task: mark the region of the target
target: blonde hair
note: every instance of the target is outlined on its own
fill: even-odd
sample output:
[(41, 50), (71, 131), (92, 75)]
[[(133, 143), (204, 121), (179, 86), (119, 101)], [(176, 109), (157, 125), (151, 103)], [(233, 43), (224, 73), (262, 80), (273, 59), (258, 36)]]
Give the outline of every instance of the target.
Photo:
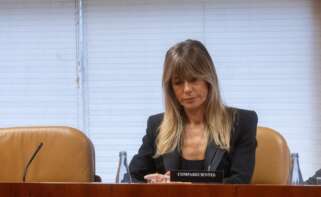
[(156, 152), (154, 157), (158, 157), (176, 149), (180, 150), (181, 148), (183, 132), (186, 121), (186, 116), (183, 108), (176, 99), (172, 86), (172, 79), (174, 75), (184, 80), (194, 78), (204, 80), (208, 85), (208, 96), (206, 102), (206, 110), (204, 115), (205, 131), (208, 141), (216, 144), (221, 148), (229, 151), (230, 147), (230, 134), (232, 127), (233, 119), (232, 110), (229, 110), (222, 102), (219, 89), (218, 79), (213, 62), (206, 48), (201, 42), (194, 40), (186, 40), (175, 45), (168, 50), (165, 58), (162, 82), (165, 100), (165, 110), (162, 122), (159, 128), (159, 132), (156, 141)]

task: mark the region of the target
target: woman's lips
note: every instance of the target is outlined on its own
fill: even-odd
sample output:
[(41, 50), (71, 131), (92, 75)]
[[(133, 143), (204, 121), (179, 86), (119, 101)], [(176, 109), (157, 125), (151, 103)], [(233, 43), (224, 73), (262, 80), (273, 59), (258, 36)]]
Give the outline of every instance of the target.
[(183, 101), (186, 102), (192, 102), (196, 99), (193, 97), (191, 98), (184, 98)]

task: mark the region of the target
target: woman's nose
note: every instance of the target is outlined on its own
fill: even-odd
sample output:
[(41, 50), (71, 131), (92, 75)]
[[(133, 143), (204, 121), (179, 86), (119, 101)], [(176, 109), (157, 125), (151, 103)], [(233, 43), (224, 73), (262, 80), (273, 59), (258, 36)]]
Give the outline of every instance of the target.
[(188, 81), (185, 81), (184, 84), (184, 92), (190, 92), (192, 90), (191, 85)]

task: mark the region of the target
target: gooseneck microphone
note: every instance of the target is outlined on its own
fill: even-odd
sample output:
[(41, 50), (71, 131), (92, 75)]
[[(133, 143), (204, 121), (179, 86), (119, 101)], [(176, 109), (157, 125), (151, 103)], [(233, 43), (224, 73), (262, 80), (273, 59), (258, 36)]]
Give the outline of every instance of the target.
[(32, 155), (24, 169), (23, 176), (23, 177), (22, 181), (25, 182), (26, 177), (29, 167), (36, 156), (42, 147), (43, 146), (43, 142), (41, 142), (37, 147), (37, 148)]

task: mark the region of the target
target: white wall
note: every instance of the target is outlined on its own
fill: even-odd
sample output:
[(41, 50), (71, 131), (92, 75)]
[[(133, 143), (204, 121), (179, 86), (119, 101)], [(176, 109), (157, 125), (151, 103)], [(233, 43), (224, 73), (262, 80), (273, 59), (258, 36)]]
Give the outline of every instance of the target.
[(271, 127), (281, 132), (286, 138), (292, 151), (299, 152), (303, 175), (307, 178), (317, 169), (321, 167), (319, 141), (321, 137), (317, 134), (321, 127), (319, 114), (320, 98), (316, 91), (320, 90), (319, 76), (320, 69), (316, 69), (314, 46), (320, 39), (312, 35), (317, 31), (312, 24), (314, 20), (312, 1), (287, 0), (279, 1), (191, 1), (97, 1), (87, 1), (85, 9), (87, 23), (90, 109), (90, 131), (99, 151), (97, 155), (98, 167), (103, 174), (108, 173), (107, 181), (112, 181), (117, 159), (117, 152), (123, 149), (128, 150), (131, 156), (137, 149), (144, 133), (146, 119), (148, 115), (161, 111), (162, 99), (160, 92), (162, 65), (165, 52), (174, 43), (189, 38), (199, 39), (205, 43), (213, 57), (219, 74), (224, 99), (228, 105), (257, 110), (259, 117), (259, 125)]
[(30, 0), (22, 1), (0, 0), (0, 57), (1, 55), (0, 67), (0, 127), (22, 126), (33, 125), (64, 125), (77, 126), (78, 119), (77, 104), (77, 96), (75, 54), (75, 20), (74, 13), (75, 7), (73, 1), (67, 0), (54, 1), (48, 0)]
[[(320, 5), (317, 0), (277, 0), (263, 1), (241, 0), (185, 1), (181, 0), (169, 1), (118, 0), (112, 1), (94, 0), (85, 2), (84, 8), (86, 55), (85, 76), (87, 87), (85, 91), (88, 106), (84, 106), (88, 123), (87, 133), (94, 143), (96, 149), (97, 173), (107, 182), (114, 181), (119, 150), (127, 150), (130, 157), (137, 151), (145, 131), (147, 116), (162, 111), (161, 73), (164, 56), (167, 49), (176, 42), (191, 38), (198, 39), (204, 42), (213, 57), (219, 76), (224, 99), (228, 105), (256, 110), (259, 116), (259, 125), (267, 126), (275, 129), (285, 136), (293, 152), (299, 152), (302, 172), (305, 178), (311, 176), (315, 170), (321, 168), (320, 129), (321, 92), (320, 43), (321, 28)], [(0, 62), (0, 109), (0, 127), (30, 124), (60, 124), (80, 127), (79, 117), (80, 113), (76, 74), (75, 2), (70, 0), (58, 1), (18, 1), (0, 0), (0, 55), (5, 60)]]

